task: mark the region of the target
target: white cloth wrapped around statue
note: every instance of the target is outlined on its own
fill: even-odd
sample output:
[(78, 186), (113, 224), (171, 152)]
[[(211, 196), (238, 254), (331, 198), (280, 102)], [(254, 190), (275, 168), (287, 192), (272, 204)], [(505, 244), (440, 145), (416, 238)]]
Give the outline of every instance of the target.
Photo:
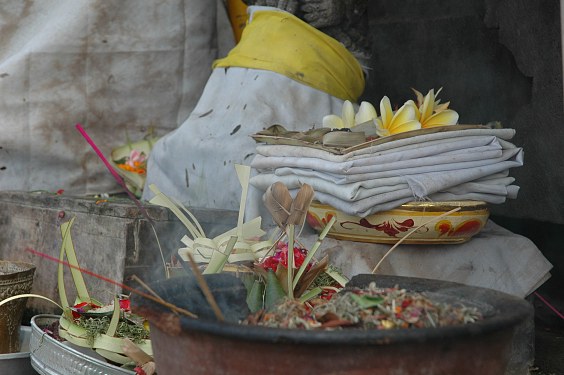
[[(256, 142), (249, 136), (274, 124), (281, 124), (290, 130), (306, 130), (321, 122), (322, 117), (341, 108), (345, 99), (356, 101), (364, 89), (364, 78), (360, 64), (339, 42), (286, 12), (258, 7), (250, 7), (251, 17), (239, 43), (224, 59), (216, 61), (214, 70), (194, 111), (180, 127), (157, 142), (150, 155), (143, 199), (149, 199), (153, 196), (148, 186), (153, 183), (163, 192), (192, 207), (216, 208), (238, 210), (241, 193), (233, 164), (249, 165), (255, 154)], [(255, 208), (263, 205), (260, 196), (250, 196), (248, 205)]]

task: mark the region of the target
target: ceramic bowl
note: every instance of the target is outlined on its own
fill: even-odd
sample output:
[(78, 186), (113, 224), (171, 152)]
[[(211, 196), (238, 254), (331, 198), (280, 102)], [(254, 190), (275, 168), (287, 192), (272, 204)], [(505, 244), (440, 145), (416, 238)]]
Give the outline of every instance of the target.
[(330, 206), (314, 201), (308, 210), (307, 221), (312, 228), (320, 232), (334, 215), (337, 220), (328, 233), (328, 237), (345, 240), (360, 242), (394, 244), (409, 233), (413, 229), (430, 220), (459, 206), (460, 210), (430, 223), (418, 229), (401, 243), (406, 244), (456, 244), (468, 241), (483, 228), (489, 217), (489, 211), (486, 203), (481, 201), (416, 202), (406, 203), (392, 210), (375, 213), (364, 218), (348, 215)]
[[(364, 288), (374, 281), (381, 289), (397, 286), (407, 290), (427, 293), (439, 301), (457, 303), (478, 308), (485, 318), (474, 323), (430, 328), (398, 329), (358, 329), (352, 328), (324, 330), (284, 329), (240, 324), (227, 321), (219, 322), (212, 318), (193, 319), (166, 311), (155, 302), (134, 297), (133, 305), (138, 313), (149, 320), (155, 360), (159, 375), (198, 374), (218, 374), (241, 375), (255, 374), (288, 375), (290, 367), (293, 375), (329, 374), (354, 375), (362, 374), (381, 375), (414, 374), (496, 375), (509, 373), (516, 364), (512, 347), (518, 343), (515, 331), (533, 321), (534, 310), (530, 303), (522, 298), (493, 290), (437, 280), (395, 276), (364, 274), (353, 277), (346, 286)], [(150, 288), (170, 303), (185, 307), (187, 287), (179, 282), (180, 278), (172, 278)]]

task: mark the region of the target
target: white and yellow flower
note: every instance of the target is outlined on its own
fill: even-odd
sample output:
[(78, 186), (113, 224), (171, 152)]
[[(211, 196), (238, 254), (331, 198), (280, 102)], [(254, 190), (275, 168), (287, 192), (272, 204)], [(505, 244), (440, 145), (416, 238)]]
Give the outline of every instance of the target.
[(419, 91), (412, 89), (416, 95), (417, 103), (412, 100), (405, 102), (403, 106), (396, 111), (393, 111), (389, 98), (385, 95), (380, 102), (380, 117), (378, 117), (377, 111), (371, 103), (363, 101), (356, 113), (353, 105), (350, 101), (346, 100), (343, 104), (341, 116), (333, 115), (328, 115), (323, 118), (323, 126), (332, 129), (352, 128), (360, 124), (372, 121), (376, 127), (376, 135), (383, 137), (408, 131), (441, 126), (455, 125), (458, 122), (459, 116), (457, 112), (448, 108), (450, 103), (448, 102), (441, 104), (437, 97), (442, 88), (435, 92), (432, 88), (425, 96)]
[(371, 121), (378, 117), (377, 114), (376, 110), (372, 104), (366, 101), (363, 101), (360, 106), (358, 111), (355, 116), (355, 125), (363, 124), (363, 123)]
[(390, 101), (388, 97), (384, 96), (380, 103), (380, 107), (381, 117), (374, 119), (378, 136), (382, 137), (413, 130), (417, 130), (421, 128), (421, 124), (418, 120), (418, 108), (412, 100), (407, 101), (404, 105), (395, 112), (392, 109)]
[(354, 106), (350, 101), (346, 100), (343, 104), (341, 117), (332, 114), (323, 117), (323, 127), (335, 129), (350, 128), (355, 126), (372, 120), (377, 117), (376, 111), (374, 107), (371, 103), (364, 101), (361, 104), (357, 113), (355, 114)]
[(417, 115), (422, 128), (428, 128), (440, 126), (448, 126), (457, 124), (459, 117), (458, 113), (452, 109), (448, 109), (450, 102), (440, 104), (440, 100), (436, 100), (438, 95), (442, 89), (441, 87), (435, 95), (434, 88), (430, 90), (425, 97), (419, 91), (412, 89), (416, 95), (417, 99)]

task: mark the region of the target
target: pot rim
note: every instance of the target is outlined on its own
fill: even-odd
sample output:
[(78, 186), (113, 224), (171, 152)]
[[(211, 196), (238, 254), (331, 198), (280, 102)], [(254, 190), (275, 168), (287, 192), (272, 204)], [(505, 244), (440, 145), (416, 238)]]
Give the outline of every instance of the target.
[(12, 264), (17, 266), (21, 269), (16, 270), (13, 272), (6, 273), (0, 272), (0, 280), (11, 280), (20, 276), (33, 276), (37, 267), (35, 264), (29, 262), (19, 261), (4, 260), (0, 260), (0, 268), (1, 270), (1, 265), (6, 264)]
[[(239, 340), (264, 342), (265, 343), (282, 343), (328, 345), (342, 344), (353, 345), (386, 345), (417, 341), (424, 342), (454, 338), (473, 337), (488, 334), (494, 334), (515, 326), (533, 316), (533, 306), (525, 300), (509, 294), (490, 289), (446, 281), (398, 276), (376, 275), (366, 275), (378, 278), (378, 287), (392, 287), (396, 285), (411, 291), (426, 291), (453, 297), (465, 293), (469, 296), (460, 298), (466, 301), (472, 301), (472, 297), (479, 297), (480, 301), (475, 301), (475, 306), (485, 305), (493, 308), (491, 316), (487, 316), (482, 320), (472, 323), (446, 327), (380, 330), (374, 329), (370, 330), (349, 328), (338, 330), (307, 330), (276, 328), (260, 326), (252, 326), (233, 323), (181, 317), (180, 322), (182, 329), (179, 335), (205, 334)], [(424, 289), (406, 285), (410, 283), (414, 284), (423, 282), (427, 286)], [(162, 331), (158, 323), (153, 321), (149, 317), (149, 322)]]

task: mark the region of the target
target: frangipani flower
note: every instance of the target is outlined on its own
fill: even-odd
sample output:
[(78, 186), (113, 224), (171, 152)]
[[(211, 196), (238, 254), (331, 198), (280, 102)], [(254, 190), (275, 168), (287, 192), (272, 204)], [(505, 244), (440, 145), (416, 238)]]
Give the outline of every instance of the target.
[(351, 128), (362, 123), (370, 121), (377, 117), (376, 111), (373, 105), (365, 101), (362, 102), (356, 115), (353, 105), (348, 99), (343, 104), (342, 113), (341, 117), (332, 114), (323, 117), (323, 127), (336, 129)]
[(418, 91), (412, 88), (416, 95), (418, 104), (418, 117), (422, 128), (428, 128), (442, 126), (454, 125), (458, 122), (459, 116), (457, 112), (448, 108), (450, 101), (440, 105), (440, 100), (436, 100), (436, 98), (442, 89), (441, 87), (435, 95), (434, 89), (431, 89), (425, 97)]
[(130, 154), (129, 157), (125, 163), (126, 164), (134, 168), (139, 166), (145, 162), (146, 160), (146, 156), (144, 152), (141, 152), (137, 150), (133, 149)]
[(355, 125), (358, 125), (367, 122), (371, 121), (376, 118), (378, 117), (376, 111), (376, 110), (372, 104), (364, 100), (361, 104), (357, 113), (355, 116)]
[(394, 113), (392, 109), (390, 101), (388, 97), (384, 96), (381, 101), (380, 104), (381, 117), (374, 120), (377, 128), (376, 133), (377, 131), (378, 136), (382, 137), (407, 131), (420, 129), (421, 125), (417, 118), (418, 110), (414, 102), (410, 100)]

